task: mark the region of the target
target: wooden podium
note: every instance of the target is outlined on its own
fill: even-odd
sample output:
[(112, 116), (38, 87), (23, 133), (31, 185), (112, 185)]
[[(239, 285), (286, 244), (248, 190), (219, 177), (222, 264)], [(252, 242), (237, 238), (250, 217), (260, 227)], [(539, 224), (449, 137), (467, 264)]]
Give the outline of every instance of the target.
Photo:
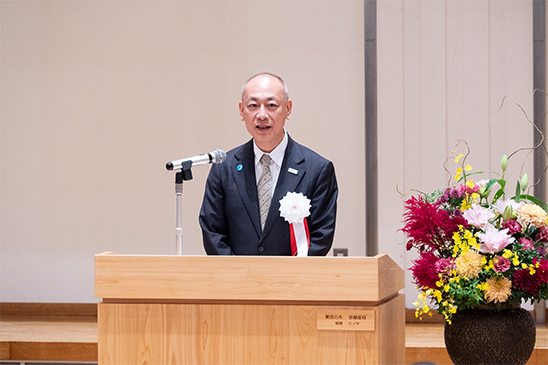
[(246, 256), (142, 256), (106, 253), (95, 256), (95, 297), (104, 299), (98, 306), (98, 364), (158, 364), (251, 365), (274, 364), (302, 365), (383, 364), (405, 364), (405, 313), (404, 296), (398, 293), (404, 286), (404, 271), (386, 255), (371, 257), (268, 257)]

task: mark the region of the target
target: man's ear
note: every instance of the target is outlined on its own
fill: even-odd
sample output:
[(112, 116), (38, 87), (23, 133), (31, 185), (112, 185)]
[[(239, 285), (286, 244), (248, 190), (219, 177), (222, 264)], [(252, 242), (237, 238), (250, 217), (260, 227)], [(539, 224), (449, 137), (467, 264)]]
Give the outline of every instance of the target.
[(243, 113), (243, 105), (241, 100), (239, 103), (239, 111), (241, 118), (242, 122), (244, 120)]
[(286, 119), (290, 119), (291, 114), (292, 110), (292, 100), (290, 100), (292, 99), (288, 100), (286, 104), (287, 106), (287, 110)]

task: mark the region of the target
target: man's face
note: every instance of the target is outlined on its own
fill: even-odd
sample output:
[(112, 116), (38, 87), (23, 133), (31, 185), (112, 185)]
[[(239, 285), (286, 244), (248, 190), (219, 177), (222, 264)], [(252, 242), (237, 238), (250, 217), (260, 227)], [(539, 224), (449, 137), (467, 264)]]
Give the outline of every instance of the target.
[(239, 104), (240, 114), (242, 119), (245, 123), (248, 131), (254, 139), (258, 147), (264, 152), (271, 152), (282, 140), (284, 136), (284, 127), (286, 119), (290, 118), (292, 106), (292, 100), (286, 100), (285, 91), (282, 83), (277, 79), (268, 75), (259, 75), (248, 82), (242, 93), (242, 99)]

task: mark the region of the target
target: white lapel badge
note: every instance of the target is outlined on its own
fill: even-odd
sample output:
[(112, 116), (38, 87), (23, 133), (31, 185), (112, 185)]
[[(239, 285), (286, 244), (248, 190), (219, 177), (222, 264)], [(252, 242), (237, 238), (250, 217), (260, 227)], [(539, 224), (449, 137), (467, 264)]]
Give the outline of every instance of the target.
[(290, 167), (289, 169), (288, 167), (288, 172), (296, 175), (298, 174), (298, 170), (294, 169)]

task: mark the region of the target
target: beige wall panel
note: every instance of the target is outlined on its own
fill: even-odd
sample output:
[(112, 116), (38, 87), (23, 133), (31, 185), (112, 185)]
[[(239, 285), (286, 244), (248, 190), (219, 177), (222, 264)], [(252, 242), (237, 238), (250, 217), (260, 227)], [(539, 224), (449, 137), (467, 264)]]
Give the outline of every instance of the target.
[[(363, 1), (340, 1), (45, 1), (0, 1), (0, 301), (93, 302), (93, 255), (107, 250), (119, 253), (176, 254), (174, 174), (165, 170), (165, 162), (219, 149), (228, 150), (250, 139), (236, 109), (242, 85), (249, 76), (265, 70), (281, 74), (287, 82), (294, 104), (293, 116), (286, 126), (292, 137), (334, 161), (340, 187), (339, 210), (335, 247), (348, 247), (351, 255), (363, 255), (365, 231), (364, 140)], [(193, 168), (194, 180), (183, 184), (184, 254), (203, 254), (198, 217), (208, 166)]]
[[(532, 146), (532, 127), (526, 119), (532, 117), (532, 10), (530, 1), (515, 0), (503, 1), (459, 1), (406, 0), (402, 1), (378, 1), (378, 23), (392, 22), (394, 17), (401, 17), (401, 28), (397, 29), (379, 26), (379, 84), (388, 80), (394, 90), (403, 89), (403, 96), (379, 92), (379, 135), (392, 135), (399, 122), (383, 119), (388, 117), (397, 118), (397, 111), (402, 107), (403, 137), (396, 136), (394, 143), (402, 143), (403, 166), (397, 165), (399, 158), (388, 154), (393, 148), (388, 143), (380, 145), (379, 171), (394, 171), (390, 176), (397, 178), (399, 168), (405, 171), (399, 183), (407, 199), (414, 193), (413, 189), (425, 192), (444, 187), (450, 177), (443, 169), (444, 161), (451, 156), (451, 150), (462, 152), (465, 146), (454, 147), (456, 141), (462, 139), (467, 141), (472, 151), (468, 161), (475, 171), (500, 171), (500, 160), (503, 154), (510, 154), (520, 148)], [(402, 217), (395, 214), (379, 221), (379, 252), (394, 253), (393, 242), (397, 242), (404, 259), (392, 258), (408, 269), (417, 253), (404, 251), (405, 239), (400, 232)], [(524, 171), (532, 175), (532, 159), (522, 152), (511, 159), (507, 176), (512, 190), (525, 160)], [(411, 308), (416, 295), (410, 274), (406, 272), (406, 306)], [(380, 209), (401, 212), (402, 199), (397, 203), (384, 198), (388, 191), (380, 189), (380, 200), (388, 203)], [(505, 95), (511, 96), (517, 104), (508, 99), (500, 112), (496, 114)], [(456, 170), (456, 164), (450, 160), (447, 166), (452, 175)], [(391, 58), (402, 59), (401, 66)], [(526, 112), (527, 118), (518, 105)]]
[[(532, 1), (503, 1), (500, 6), (490, 8), (491, 15), (490, 30), (491, 55), (490, 68), (491, 73), (490, 78), (490, 114), (492, 118), (490, 126), (490, 169), (496, 171), (500, 171), (500, 159), (503, 154), (509, 154), (522, 148), (530, 148), (533, 144), (533, 129), (532, 125), (533, 117), (533, 68)], [(513, 189), (518, 178), (526, 171), (529, 175), (531, 184), (533, 175), (533, 156), (524, 151), (517, 154), (510, 159), (507, 177)], [(495, 115), (501, 106), (502, 102), (505, 97), (504, 104), (499, 113)]]
[[(465, 14), (464, 10), (467, 3), (460, 1), (451, 1), (446, 4), (447, 14), (447, 28), (455, 30), (451, 32), (447, 32), (447, 69), (452, 71), (447, 73), (446, 77), (448, 86), (446, 91), (447, 99), (447, 133), (451, 135), (463, 135), (465, 130), (466, 111), (463, 107), (466, 95), (468, 95), (470, 88), (465, 89), (466, 84), (463, 77), (465, 68), (466, 50), (465, 44), (469, 44), (468, 35), (465, 31), (465, 24), (470, 28), (470, 21), (465, 21)], [(456, 141), (448, 141), (450, 144)]]
[(421, 2), (420, 13), (420, 19), (419, 48), (415, 50), (420, 54), (420, 64), (416, 66), (420, 72), (421, 78), (419, 87), (412, 84), (408, 85), (410, 92), (418, 92), (420, 96), (420, 120), (406, 119), (406, 123), (414, 124), (418, 121), (421, 133), (420, 144), (414, 144), (416, 151), (411, 155), (420, 156), (421, 162), (421, 174), (427, 178), (422, 180), (422, 187), (430, 190), (444, 181), (436, 175), (443, 160), (443, 154), (446, 148), (446, 124), (444, 120), (446, 116), (446, 94), (440, 90), (446, 90), (446, 45), (446, 7), (444, 1)]
[[(490, 130), (488, 121), (490, 114), (489, 96), (491, 91), (489, 86), (490, 70), (490, 35), (489, 30), (490, 16), (489, 9), (491, 4), (487, 1), (475, 1), (471, 2), (463, 2), (464, 29), (457, 27), (448, 29), (449, 33), (463, 32), (464, 42), (462, 49), (457, 50), (463, 53), (464, 57), (463, 73), (459, 75), (456, 71), (455, 76), (460, 77), (464, 87), (464, 104), (457, 106), (464, 110), (463, 131), (452, 136), (448, 136), (448, 143), (451, 148), (457, 139), (462, 139), (467, 141), (471, 149), (471, 153), (467, 161), (475, 170), (486, 170), (489, 160), (489, 136)], [(448, 167), (451, 173), (455, 174), (457, 166), (452, 160)], [(459, 153), (465, 151), (466, 145), (454, 149)], [(450, 151), (446, 151), (448, 158)]]
[[(398, 191), (403, 190), (404, 172), (405, 146), (403, 142), (404, 134), (404, 122), (403, 89), (400, 84), (403, 77), (403, 66), (402, 7), (402, 1), (390, 1), (377, 8), (377, 16), (379, 20), (377, 24), (378, 31), (377, 52), (378, 58), (383, 64), (379, 66), (378, 79), (378, 99), (391, 102), (384, 104), (379, 104), (378, 113), (379, 128), (378, 139), (379, 161), (390, 159), (391, 163), (379, 163), (378, 168), (379, 182), (378, 186), (379, 192), (378, 218), (382, 227), (385, 222), (393, 222), (395, 217), (400, 217), (403, 213), (403, 206), (401, 197)], [(400, 234), (395, 230), (378, 232), (382, 237), (379, 246), (383, 253), (389, 254), (393, 260), (403, 267), (404, 248), (401, 244)]]

